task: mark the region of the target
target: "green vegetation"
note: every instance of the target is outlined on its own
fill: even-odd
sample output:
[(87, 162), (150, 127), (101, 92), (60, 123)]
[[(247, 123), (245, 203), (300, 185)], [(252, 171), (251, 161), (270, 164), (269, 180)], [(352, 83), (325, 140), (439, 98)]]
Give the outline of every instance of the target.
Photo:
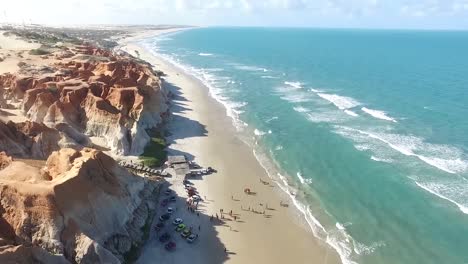
[(155, 132), (150, 132), (151, 140), (145, 148), (144, 152), (139, 158), (145, 166), (152, 167), (158, 167), (162, 165), (166, 161), (167, 157), (167, 153), (165, 150), (166, 144), (164, 139), (159, 133)]
[(46, 55), (50, 54), (50, 51), (40, 48), (36, 49), (33, 49), (29, 51), (29, 54), (34, 55)]

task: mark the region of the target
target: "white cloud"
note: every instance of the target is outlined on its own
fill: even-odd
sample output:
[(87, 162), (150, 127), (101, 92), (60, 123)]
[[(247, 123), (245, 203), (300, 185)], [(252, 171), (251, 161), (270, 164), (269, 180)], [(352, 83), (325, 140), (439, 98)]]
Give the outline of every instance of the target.
[[(348, 21), (381, 21), (388, 18), (389, 23), (398, 24), (401, 18), (419, 20), (432, 18), (453, 16), (461, 18), (466, 22), (468, 15), (468, 0), (40, 0), (0, 0), (0, 21), (21, 22), (50, 23), (73, 24), (111, 23), (196, 24), (209, 25), (214, 24), (247, 25), (319, 25), (348, 26)], [(450, 22), (456, 26), (455, 18)], [(373, 22), (367, 22), (371, 27)]]

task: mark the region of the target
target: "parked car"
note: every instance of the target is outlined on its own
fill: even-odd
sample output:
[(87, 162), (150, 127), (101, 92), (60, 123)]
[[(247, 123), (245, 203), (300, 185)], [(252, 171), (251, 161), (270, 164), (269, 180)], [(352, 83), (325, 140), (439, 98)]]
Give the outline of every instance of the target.
[(161, 203), (161, 206), (165, 207), (165, 205), (166, 207), (169, 201), (168, 199), (163, 199)]
[(193, 195), (192, 197), (193, 201), (198, 202), (196, 201), (201, 201), (201, 197), (198, 195)]
[(164, 192), (166, 196), (170, 195), (172, 192), (170, 189), (168, 189)]
[(192, 234), (188, 237), (186, 238), (188, 239), (186, 239), (188, 243), (194, 243), (198, 238), (198, 234)]
[(155, 229), (157, 231), (161, 230), (164, 226), (164, 222), (160, 222), (156, 224)]
[(173, 196), (171, 197), (170, 197), (169, 201), (172, 202), (176, 202), (176, 198), (177, 197)]
[(175, 229), (176, 232), (179, 232), (185, 229), (186, 225), (184, 224), (179, 224)]
[(177, 219), (174, 219), (173, 224), (174, 225), (178, 226), (179, 225), (183, 223), (183, 219), (179, 218), (175, 218)]
[(174, 208), (170, 207), (169, 208), (168, 206), (167, 211), (168, 214), (172, 214), (174, 212)]
[(159, 241), (163, 243), (168, 241), (170, 239), (170, 235), (168, 233), (164, 233), (164, 234), (160, 236)]
[(166, 214), (161, 215), (159, 218), (160, 221), (166, 221), (170, 218), (170, 214), (166, 213)]
[(181, 234), (182, 237), (186, 238), (191, 235), (191, 233), (190, 229), (186, 228)]
[(171, 241), (172, 242), (170, 242), (165, 245), (165, 249), (169, 251), (175, 250), (176, 246), (176, 243)]

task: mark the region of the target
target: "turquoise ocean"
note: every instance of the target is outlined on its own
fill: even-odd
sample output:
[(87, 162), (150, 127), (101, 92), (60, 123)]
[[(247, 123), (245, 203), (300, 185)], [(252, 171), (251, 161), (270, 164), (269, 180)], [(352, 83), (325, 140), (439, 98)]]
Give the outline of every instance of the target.
[(307, 223), (313, 235), (336, 250), (344, 263), (377, 264), (416, 264), (420, 263), (457, 264), (468, 263), (468, 32), (373, 30), (230, 28), (199, 28), (147, 39), (142, 42), (146, 47), (205, 83), (213, 97), (225, 106), (241, 138), (248, 143), (267, 172), (293, 200), (299, 214)]

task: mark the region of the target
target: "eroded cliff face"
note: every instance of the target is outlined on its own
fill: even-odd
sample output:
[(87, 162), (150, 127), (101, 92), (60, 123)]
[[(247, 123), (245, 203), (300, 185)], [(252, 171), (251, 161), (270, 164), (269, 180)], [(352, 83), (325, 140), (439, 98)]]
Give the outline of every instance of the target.
[(120, 263), (123, 259), (123, 255), (131, 249), (132, 245), (137, 245), (142, 242), (143, 236), (142, 229), (148, 220), (151, 212), (156, 206), (156, 199), (160, 184), (152, 180), (133, 175), (116, 163), (113, 159), (102, 152), (84, 147), (81, 151), (65, 148), (51, 154), (44, 167), (38, 168), (10, 158), (4, 153), (0, 153), (0, 262), (12, 261), (18, 263), (31, 263), (34, 259), (46, 263)]
[(69, 59), (69, 54), (54, 64), (47, 67), (24, 67), (19, 75), (5, 74), (0, 76), (0, 107), (19, 107), (27, 118), (32, 122), (45, 124), (47, 127), (55, 129), (75, 142), (84, 146), (90, 146), (89, 137), (100, 137), (105, 140), (106, 147), (116, 154), (123, 155), (136, 155), (141, 154), (149, 140), (146, 129), (158, 126), (161, 122), (168, 109), (167, 104), (167, 94), (162, 85), (161, 80), (148, 64), (138, 63), (129, 57), (113, 55), (111, 52), (89, 47), (79, 47), (70, 52), (75, 55)]
[(57, 129), (48, 127), (43, 124), (28, 121), (19, 123), (10, 122), (6, 123), (0, 121), (0, 151), (4, 151), (10, 155), (17, 157), (32, 157), (36, 159), (46, 159), (52, 152), (60, 149), (61, 148), (73, 148), (78, 149), (85, 145), (90, 145), (86, 143), (88, 142), (78, 141), (64, 133), (57, 130)]

